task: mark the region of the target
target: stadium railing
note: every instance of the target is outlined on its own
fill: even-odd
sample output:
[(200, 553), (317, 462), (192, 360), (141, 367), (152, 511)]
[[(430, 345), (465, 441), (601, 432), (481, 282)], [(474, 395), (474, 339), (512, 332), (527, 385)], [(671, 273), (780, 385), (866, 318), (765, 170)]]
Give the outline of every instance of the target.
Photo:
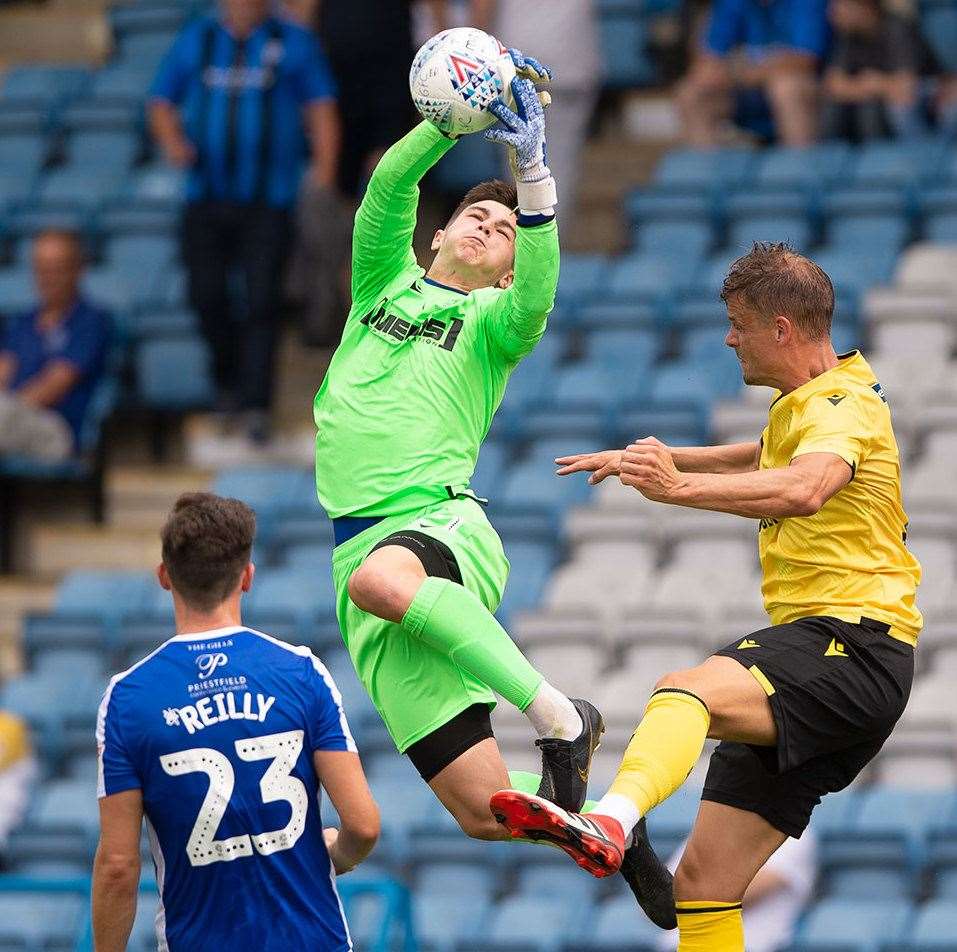
[[(411, 902), (408, 890), (400, 883), (394, 880), (351, 878), (337, 881), (336, 886), (348, 916), (350, 907), (354, 900), (362, 896), (372, 895), (382, 898), (382, 919), (374, 931), (362, 945), (363, 952), (419, 952), (414, 932)], [(0, 893), (40, 893), (90, 896), (91, 880), (87, 877), (49, 879), (29, 876), (0, 876)], [(92, 923), (88, 915), (78, 937), (75, 952), (93, 952)], [(156, 889), (156, 883), (145, 879), (140, 885), (140, 893), (153, 893)]]

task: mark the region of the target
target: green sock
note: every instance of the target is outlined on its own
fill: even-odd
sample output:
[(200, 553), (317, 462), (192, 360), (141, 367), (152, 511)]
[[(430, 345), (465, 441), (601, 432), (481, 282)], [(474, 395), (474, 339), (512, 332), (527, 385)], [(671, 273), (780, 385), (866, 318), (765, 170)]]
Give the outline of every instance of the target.
[(423, 582), (402, 620), (402, 627), (413, 636), (446, 655), (457, 665), (523, 711), (535, 697), (543, 678), (525, 658), (507, 633), (479, 599), (466, 588), (447, 579), (428, 577)]

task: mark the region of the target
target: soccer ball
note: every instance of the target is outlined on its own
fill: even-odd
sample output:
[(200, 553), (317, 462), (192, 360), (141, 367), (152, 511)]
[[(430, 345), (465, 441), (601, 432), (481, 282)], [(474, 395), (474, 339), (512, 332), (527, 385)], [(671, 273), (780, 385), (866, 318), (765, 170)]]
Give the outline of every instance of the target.
[(445, 134), (457, 136), (485, 129), (496, 121), (487, 108), (497, 97), (502, 97), (511, 109), (515, 107), (509, 86), (516, 70), (506, 48), (494, 37), (478, 29), (464, 27), (443, 31), (426, 42), (414, 57), (410, 73), (410, 89), (413, 101), (420, 114)]

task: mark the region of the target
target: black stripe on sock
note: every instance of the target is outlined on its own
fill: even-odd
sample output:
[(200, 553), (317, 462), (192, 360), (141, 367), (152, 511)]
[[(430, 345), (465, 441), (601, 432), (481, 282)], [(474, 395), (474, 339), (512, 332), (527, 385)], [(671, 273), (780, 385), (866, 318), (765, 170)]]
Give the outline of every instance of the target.
[(729, 912), (737, 911), (742, 909), (742, 904), (739, 903), (725, 906), (704, 907), (693, 909), (682, 909), (676, 906), (676, 915), (689, 915), (710, 913)]
[(651, 696), (652, 698), (658, 694), (673, 693), (685, 695), (690, 697), (699, 702), (706, 711), (710, 718), (710, 711), (707, 704), (697, 695), (690, 691), (678, 688), (665, 687), (665, 688), (656, 689)]

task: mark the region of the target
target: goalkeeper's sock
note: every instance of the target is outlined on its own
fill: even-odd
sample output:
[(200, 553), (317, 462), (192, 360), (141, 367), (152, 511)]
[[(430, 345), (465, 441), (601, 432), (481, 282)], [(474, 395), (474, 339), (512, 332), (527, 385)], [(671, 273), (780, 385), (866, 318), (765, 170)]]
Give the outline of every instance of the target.
[(543, 679), (533, 701), (523, 710), (540, 738), (556, 738), (564, 740), (575, 740), (582, 733), (584, 726), (580, 715), (572, 702), (548, 682)]
[(679, 935), (678, 952), (745, 952), (742, 903), (702, 901), (678, 901), (676, 907)]
[(626, 749), (618, 773), (607, 794), (599, 803), (594, 812), (613, 817), (621, 823), (623, 830), (630, 831), (643, 816), (677, 790), (686, 779), (701, 754), (710, 724), (710, 714), (704, 702), (694, 694), (679, 689), (663, 688), (653, 693), (644, 714)]
[(402, 627), (411, 635), (450, 658), (453, 662), (523, 711), (533, 702), (544, 680), (522, 654), (505, 630), (477, 597), (466, 588), (447, 579), (427, 577), (421, 585), (401, 622)]

